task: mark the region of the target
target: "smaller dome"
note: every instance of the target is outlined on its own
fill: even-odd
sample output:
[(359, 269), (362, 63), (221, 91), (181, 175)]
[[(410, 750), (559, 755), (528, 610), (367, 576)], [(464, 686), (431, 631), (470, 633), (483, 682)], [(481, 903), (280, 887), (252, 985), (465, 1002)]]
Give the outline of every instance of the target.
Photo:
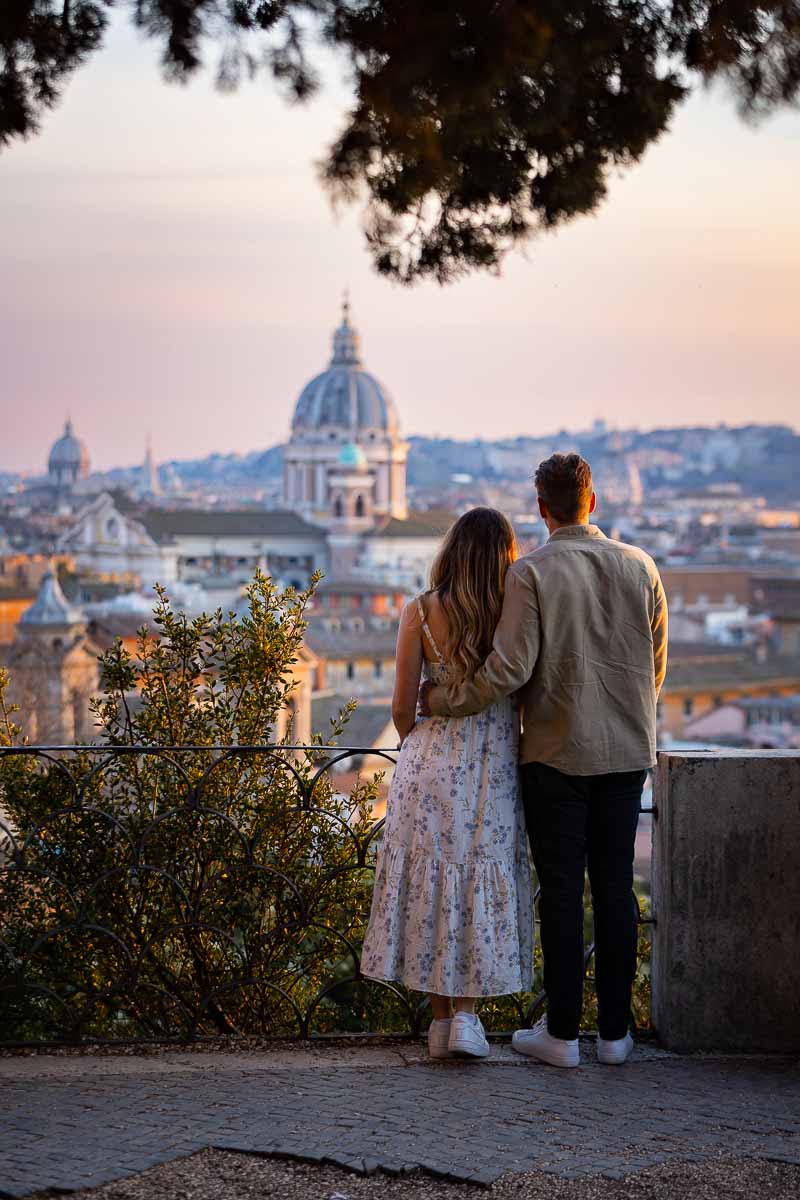
[(339, 454), (337, 462), (339, 466), (350, 470), (365, 471), (368, 469), (368, 461), (363, 449), (353, 442), (347, 442), (342, 447)]
[(55, 442), (51, 450), (48, 462), (49, 473), (53, 475), (59, 475), (64, 472), (70, 472), (74, 478), (85, 477), (89, 474), (90, 462), (88, 452), (84, 443), (74, 435), (72, 423), (68, 418), (65, 424), (64, 434)]

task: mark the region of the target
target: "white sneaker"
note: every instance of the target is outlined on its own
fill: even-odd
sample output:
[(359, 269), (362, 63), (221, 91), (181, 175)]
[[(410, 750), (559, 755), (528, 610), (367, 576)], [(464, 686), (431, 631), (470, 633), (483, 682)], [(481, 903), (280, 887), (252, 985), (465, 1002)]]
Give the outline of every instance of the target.
[(532, 1029), (522, 1029), (515, 1031), (512, 1037), (512, 1049), (519, 1053), (556, 1067), (567, 1068), (578, 1067), (580, 1063), (579, 1044), (578, 1039), (566, 1040), (553, 1037), (547, 1029), (546, 1017), (542, 1017)]
[(490, 1047), (486, 1038), (484, 1029), (480, 1020), (476, 1015), (463, 1012), (459, 1012), (452, 1018), (448, 1047), (451, 1054), (461, 1056), (480, 1058), (487, 1058), (490, 1054)]
[(452, 1019), (433, 1019), (429, 1027), (427, 1036), (429, 1057), (435, 1059), (452, 1058), (453, 1056), (448, 1048), (448, 1044), (452, 1023)]
[(607, 1040), (597, 1036), (597, 1057), (599, 1062), (605, 1065), (623, 1065), (630, 1057), (633, 1051), (634, 1043), (631, 1036), (628, 1032), (623, 1039)]

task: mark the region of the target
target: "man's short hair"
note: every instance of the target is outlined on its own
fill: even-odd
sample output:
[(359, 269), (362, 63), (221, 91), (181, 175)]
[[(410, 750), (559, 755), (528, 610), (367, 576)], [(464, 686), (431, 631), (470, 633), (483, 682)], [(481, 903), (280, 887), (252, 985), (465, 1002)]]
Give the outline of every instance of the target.
[(538, 495), (554, 518), (561, 523), (572, 523), (585, 518), (589, 511), (593, 489), (591, 468), (586, 460), (576, 453), (564, 455), (557, 452), (539, 464), (535, 476), (535, 484)]

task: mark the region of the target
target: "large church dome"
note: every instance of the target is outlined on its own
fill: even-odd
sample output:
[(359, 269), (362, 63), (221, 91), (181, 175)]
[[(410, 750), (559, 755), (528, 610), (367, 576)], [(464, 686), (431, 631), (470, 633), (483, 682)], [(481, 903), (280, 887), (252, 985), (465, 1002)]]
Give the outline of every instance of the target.
[(382, 383), (364, 369), (360, 356), (359, 336), (349, 321), (349, 305), (345, 300), (341, 325), (334, 332), (332, 357), (329, 367), (305, 385), (297, 402), (292, 422), (292, 434), (298, 436), (319, 433), (327, 435), (336, 434), (349, 441), (373, 433), (396, 434), (398, 427), (397, 413), (393, 400)]
[(409, 447), (400, 436), (396, 407), (385, 387), (365, 369), (361, 360), (358, 334), (350, 323), (349, 304), (345, 299), (341, 322), (333, 336), (333, 353), (329, 368), (314, 378), (303, 388), (295, 407), (289, 442), (284, 449), (283, 504), (309, 521), (335, 528), (338, 536), (344, 536), (345, 527), (355, 535), (389, 517), (406, 517), (406, 463)]

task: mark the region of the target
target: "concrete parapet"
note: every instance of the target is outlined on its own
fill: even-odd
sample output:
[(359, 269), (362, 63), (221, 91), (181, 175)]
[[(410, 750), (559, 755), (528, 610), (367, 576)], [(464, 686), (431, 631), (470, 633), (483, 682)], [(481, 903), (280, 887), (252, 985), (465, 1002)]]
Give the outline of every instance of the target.
[(652, 969), (653, 1023), (662, 1042), (671, 1050), (718, 1050), (756, 1052), (800, 1052), (800, 753), (793, 751), (735, 751), (725, 752), (666, 752), (659, 754), (654, 801), (652, 887), (655, 922)]

